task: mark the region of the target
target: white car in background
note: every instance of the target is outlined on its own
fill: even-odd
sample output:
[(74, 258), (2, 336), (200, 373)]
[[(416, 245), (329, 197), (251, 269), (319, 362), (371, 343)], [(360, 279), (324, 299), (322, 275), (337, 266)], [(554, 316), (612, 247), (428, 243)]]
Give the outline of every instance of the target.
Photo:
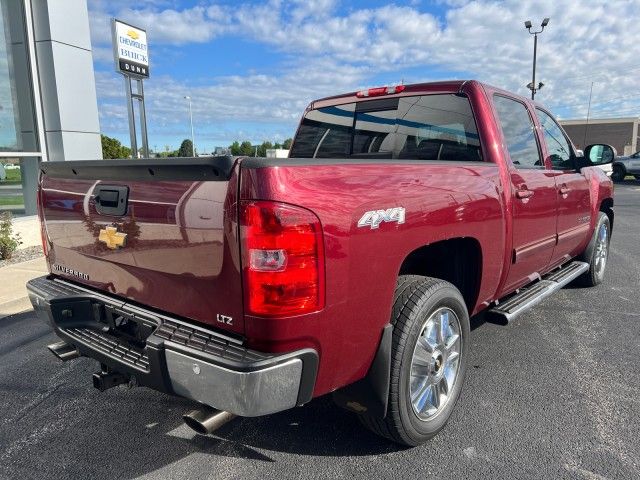
[[(610, 158), (604, 158), (600, 159), (602, 163), (592, 163), (599, 168), (604, 171), (607, 176), (611, 177), (613, 173), (613, 167), (612, 163), (614, 159), (614, 157)], [(584, 151), (576, 148), (576, 154), (579, 158), (584, 156)], [(615, 156), (615, 149), (616, 148), (612, 147), (614, 152)], [(595, 151), (596, 155), (599, 153)], [(601, 152), (600, 155), (601, 157)]]
[(607, 176), (611, 177), (613, 172), (613, 168), (612, 163), (609, 163), (605, 164), (601, 164), (596, 166), (601, 169), (605, 172)]

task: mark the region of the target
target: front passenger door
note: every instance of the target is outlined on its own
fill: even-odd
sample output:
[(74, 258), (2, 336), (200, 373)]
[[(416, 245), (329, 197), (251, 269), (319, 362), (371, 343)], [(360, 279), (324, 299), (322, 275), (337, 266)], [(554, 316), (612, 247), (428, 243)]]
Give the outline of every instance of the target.
[(576, 170), (575, 156), (570, 143), (562, 130), (555, 120), (546, 112), (537, 107), (536, 112), (539, 119), (547, 157), (554, 175), (557, 192), (558, 211), (557, 224), (557, 243), (552, 255), (551, 264), (556, 265), (560, 264), (580, 253), (590, 232), (591, 211), (589, 185), (585, 176)]

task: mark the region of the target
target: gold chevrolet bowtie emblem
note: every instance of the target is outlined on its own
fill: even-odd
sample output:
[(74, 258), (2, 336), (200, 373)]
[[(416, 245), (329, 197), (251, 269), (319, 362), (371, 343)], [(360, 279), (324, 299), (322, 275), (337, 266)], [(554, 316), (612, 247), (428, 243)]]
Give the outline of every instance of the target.
[(128, 36), (134, 40), (136, 40), (139, 38), (139, 34), (134, 30), (128, 30), (127, 35)]
[(105, 243), (109, 249), (117, 249), (125, 246), (126, 242), (127, 235), (126, 233), (118, 232), (116, 227), (109, 226), (104, 229), (100, 230), (99, 237), (99, 241)]

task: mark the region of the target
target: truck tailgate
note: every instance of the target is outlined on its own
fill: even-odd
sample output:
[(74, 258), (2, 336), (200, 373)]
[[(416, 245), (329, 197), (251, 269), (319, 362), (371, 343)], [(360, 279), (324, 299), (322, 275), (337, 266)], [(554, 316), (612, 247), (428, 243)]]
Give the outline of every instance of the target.
[(237, 180), (234, 160), (230, 156), (188, 159), (170, 159), (43, 163), (41, 167), (40, 196), (41, 210), (48, 246), (47, 260), (53, 274), (158, 310), (242, 334), (244, 329), (242, 318), (242, 297), (237, 226)]

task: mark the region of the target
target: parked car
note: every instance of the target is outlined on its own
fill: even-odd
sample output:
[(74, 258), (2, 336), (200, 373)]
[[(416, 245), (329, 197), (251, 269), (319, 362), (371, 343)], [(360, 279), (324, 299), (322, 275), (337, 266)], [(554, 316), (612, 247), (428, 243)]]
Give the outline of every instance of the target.
[(623, 181), (626, 176), (633, 175), (636, 179), (640, 179), (640, 151), (626, 157), (616, 157), (612, 164), (613, 172), (611, 178), (615, 181)]
[(92, 382), (101, 391), (120, 384), (138, 385), (196, 400), (203, 407), (184, 416), (186, 423), (206, 434), (237, 415), (251, 417), (282, 411), (331, 393), (336, 403), (358, 415), (364, 425), (383, 437), (405, 445), (419, 445), (440, 431), (451, 416), (467, 370), (471, 341), (469, 317), (482, 311), (506, 323), (575, 279), (590, 287), (603, 282), (614, 218), (612, 181), (595, 165), (614, 151), (607, 145), (592, 145), (578, 158), (572, 143), (548, 110), (526, 98), (474, 81), (454, 81), (369, 89), (314, 101), (304, 113), (288, 158), (215, 157), (42, 163), (38, 196), (44, 250), (51, 274), (27, 283), (34, 309), (53, 327), (61, 342), (48, 346), (58, 359), (68, 361), (84, 355), (100, 362)]

